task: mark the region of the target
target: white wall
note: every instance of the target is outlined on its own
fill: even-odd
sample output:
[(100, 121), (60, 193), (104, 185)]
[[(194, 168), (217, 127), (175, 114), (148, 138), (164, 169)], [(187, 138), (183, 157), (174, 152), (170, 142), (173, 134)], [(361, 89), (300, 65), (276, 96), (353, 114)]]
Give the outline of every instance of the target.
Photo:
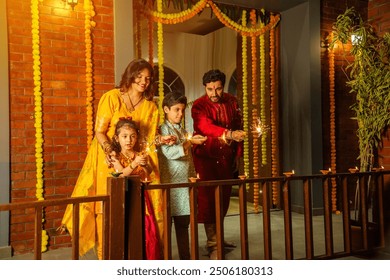
[[(226, 73), (227, 78), (225, 88), (227, 91), (228, 82), (236, 67), (236, 32), (225, 27), (205, 36), (183, 33), (168, 33), (164, 32), (164, 66), (169, 68), (176, 72), (182, 79), (185, 87), (185, 92), (188, 102), (193, 101), (204, 94), (204, 88), (202, 84), (202, 78), (204, 73), (211, 69), (217, 68)], [(192, 132), (192, 122), (189, 107), (186, 112), (186, 128)], [(142, 54), (147, 60), (148, 48), (147, 36), (145, 37), (142, 43)], [(154, 54), (154, 60), (157, 64), (157, 37), (154, 40), (155, 43), (153, 48)]]

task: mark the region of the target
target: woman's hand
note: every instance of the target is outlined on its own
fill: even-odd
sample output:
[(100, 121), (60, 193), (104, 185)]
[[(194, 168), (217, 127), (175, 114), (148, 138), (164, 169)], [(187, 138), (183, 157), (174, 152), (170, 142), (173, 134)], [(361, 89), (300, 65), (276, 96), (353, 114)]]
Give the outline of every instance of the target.
[(113, 168), (113, 167), (115, 168), (113, 164), (115, 160), (116, 161), (119, 161), (116, 158), (116, 153), (114, 151), (110, 151), (112, 152), (106, 154), (105, 156), (105, 160), (109, 168)]
[(114, 172), (119, 172), (123, 170), (123, 167), (118, 159), (113, 155), (106, 155), (109, 156), (109, 168), (112, 168), (116, 171)]

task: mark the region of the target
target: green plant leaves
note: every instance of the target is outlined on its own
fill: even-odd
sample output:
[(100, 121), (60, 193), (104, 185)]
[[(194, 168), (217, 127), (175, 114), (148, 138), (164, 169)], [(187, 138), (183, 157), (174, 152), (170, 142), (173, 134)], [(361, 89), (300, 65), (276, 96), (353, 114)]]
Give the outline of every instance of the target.
[(358, 157), (361, 163), (360, 171), (367, 171), (371, 169), (374, 156), (374, 150), (378, 148), (382, 142), (382, 135), (390, 124), (390, 34), (386, 33), (382, 38), (376, 34), (374, 28), (369, 24), (364, 22), (353, 7), (346, 10), (344, 14), (338, 16), (336, 21), (333, 26), (333, 39), (329, 46), (333, 47), (338, 41), (346, 45), (350, 40), (352, 35), (356, 35), (359, 39), (352, 46), (349, 53), (354, 56), (353, 62), (346, 59), (345, 74), (349, 70), (347, 85), (351, 88), (350, 92), (356, 94), (356, 102), (350, 107), (355, 113), (355, 118), (358, 124), (357, 134), (359, 141), (359, 147), (360, 153)]

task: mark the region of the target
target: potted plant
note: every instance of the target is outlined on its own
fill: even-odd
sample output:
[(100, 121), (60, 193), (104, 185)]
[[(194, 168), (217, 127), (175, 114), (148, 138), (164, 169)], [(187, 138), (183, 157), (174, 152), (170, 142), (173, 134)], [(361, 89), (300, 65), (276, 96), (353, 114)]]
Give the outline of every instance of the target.
[(363, 20), (353, 7), (346, 10), (344, 14), (338, 16), (336, 21), (333, 26), (333, 39), (330, 45), (334, 46), (336, 42), (341, 42), (343, 45), (351, 42), (352, 46), (349, 52), (355, 58), (351, 61), (346, 60), (348, 65), (345, 68), (348, 79), (347, 85), (351, 88), (350, 92), (355, 94), (357, 100), (350, 108), (355, 111), (355, 118), (358, 125), (357, 134), (359, 142), (359, 149), (360, 171), (370, 171), (374, 163), (374, 155), (376, 150), (381, 144), (383, 134), (390, 123), (390, 34), (386, 33), (383, 37), (378, 36), (372, 26)]
[[(347, 64), (344, 70), (348, 79), (347, 84), (350, 88), (350, 92), (354, 94), (356, 98), (354, 104), (350, 107), (355, 113), (355, 118), (358, 126), (357, 131), (357, 135), (359, 143), (359, 150), (360, 172), (371, 171), (375, 162), (375, 152), (382, 143), (382, 137), (386, 131), (390, 123), (390, 33), (385, 33), (383, 37), (377, 35), (374, 28), (368, 23), (363, 20), (353, 7), (346, 10), (344, 14), (339, 15), (333, 26), (333, 38), (329, 46), (333, 47), (337, 42), (341, 42), (343, 47), (350, 42), (352, 43), (348, 53), (353, 56), (353, 60), (346, 59)], [(352, 229), (352, 233), (358, 233), (352, 236), (353, 244), (359, 243), (354, 249), (361, 247), (361, 216), (359, 186), (357, 181), (355, 195), (355, 218), (351, 220)], [(376, 225), (372, 218), (368, 225), (368, 231), (375, 231)], [(366, 194), (372, 194), (374, 190), (369, 188)], [(367, 197), (369, 203), (373, 203), (371, 198)], [(367, 206), (372, 208), (372, 204)]]

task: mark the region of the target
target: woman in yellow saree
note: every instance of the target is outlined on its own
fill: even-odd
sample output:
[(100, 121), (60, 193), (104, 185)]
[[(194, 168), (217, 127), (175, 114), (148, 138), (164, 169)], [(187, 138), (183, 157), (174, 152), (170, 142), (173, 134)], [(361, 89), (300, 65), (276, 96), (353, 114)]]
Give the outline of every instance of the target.
[[(98, 105), (95, 128), (95, 134), (71, 197), (97, 195), (107, 194), (107, 178), (109, 174), (109, 163), (106, 155), (111, 152), (110, 140), (114, 134), (116, 124), (121, 117), (131, 117), (140, 129), (140, 139), (144, 139), (149, 143), (153, 143), (149, 150), (155, 151), (154, 142), (156, 135), (159, 115), (157, 107), (153, 100), (153, 94), (151, 87), (153, 76), (153, 68), (145, 59), (137, 59), (130, 62), (122, 76), (119, 87), (105, 93), (101, 98)], [(102, 260), (102, 203), (85, 203), (80, 206), (80, 224), (79, 255), (83, 255), (93, 248), (97, 249), (98, 258)], [(157, 223), (160, 237), (162, 236), (162, 198), (160, 190), (150, 190), (149, 193)], [(149, 175), (153, 183), (159, 183), (160, 179), (158, 168), (158, 158), (156, 152), (151, 152), (150, 156), (153, 172)], [(61, 223), (71, 234), (72, 230), (72, 206), (68, 205)]]

